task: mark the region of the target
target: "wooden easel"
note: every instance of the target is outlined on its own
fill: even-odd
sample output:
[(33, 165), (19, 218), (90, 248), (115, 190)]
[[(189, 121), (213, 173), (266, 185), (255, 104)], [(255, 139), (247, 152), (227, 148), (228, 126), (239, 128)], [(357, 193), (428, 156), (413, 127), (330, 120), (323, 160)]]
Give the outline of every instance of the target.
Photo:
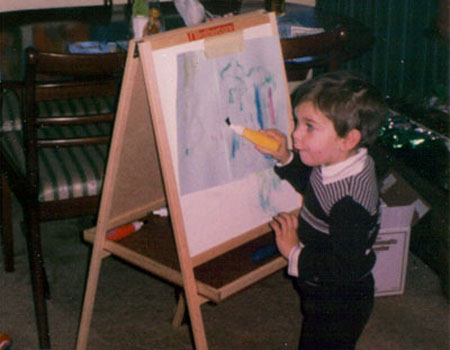
[[(154, 81), (156, 75), (151, 52), (159, 48), (179, 45), (192, 40), (199, 40), (198, 35), (220, 36), (223, 30), (240, 31), (253, 26), (268, 25), (277, 36), (277, 29), (274, 14), (255, 13), (221, 20), (191, 28), (177, 30), (146, 38), (140, 43), (130, 42), (124, 77), (112, 140), (97, 223), (96, 227), (85, 232), (85, 239), (94, 243), (77, 342), (77, 350), (86, 349), (102, 258), (112, 254), (168, 281), (183, 288), (185, 298), (180, 299), (173, 323), (179, 325), (187, 303), (196, 349), (208, 349), (200, 305), (206, 301), (219, 302), (286, 266), (285, 261), (278, 253), (259, 263), (249, 261), (251, 254), (259, 247), (274, 243), (268, 224), (264, 223), (197, 254), (191, 254), (177, 185), (177, 181), (159, 94)], [(109, 229), (145, 217), (149, 221), (140, 231), (118, 242), (106, 240), (106, 233)], [(157, 217), (149, 213), (165, 205), (169, 207), (170, 219)], [(232, 266), (228, 271), (224, 266)]]

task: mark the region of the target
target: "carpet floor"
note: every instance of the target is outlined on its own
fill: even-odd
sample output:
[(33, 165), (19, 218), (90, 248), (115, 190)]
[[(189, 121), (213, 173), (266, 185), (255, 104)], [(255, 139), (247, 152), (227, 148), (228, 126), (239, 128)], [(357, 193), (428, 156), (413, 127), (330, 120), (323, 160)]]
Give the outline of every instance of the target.
[[(176, 300), (174, 287), (113, 257), (109, 257), (103, 261), (88, 344), (88, 349), (97, 350), (152, 350), (193, 349), (189, 325), (173, 328), (170, 321), (175, 313)], [(217, 305), (208, 303), (202, 306), (202, 313), (210, 349), (263, 350), (296, 349), (301, 321), (299, 310), (300, 302), (288, 278), (281, 271)], [(437, 275), (416, 256), (409, 254), (405, 291), (403, 295), (376, 298), (373, 314), (358, 344), (357, 350), (449, 350), (449, 305), (442, 292)], [(69, 220), (42, 224), (44, 255), (51, 292), (48, 308), (52, 350), (74, 349), (91, 248), (81, 237), (82, 230), (93, 225), (93, 220), (90, 216)], [(15, 216), (15, 272), (6, 274), (0, 262), (0, 332), (11, 335), (14, 342), (12, 350), (38, 350), (38, 343), (25, 242), (21, 232), (22, 222), (20, 209), (16, 203), (14, 208)]]

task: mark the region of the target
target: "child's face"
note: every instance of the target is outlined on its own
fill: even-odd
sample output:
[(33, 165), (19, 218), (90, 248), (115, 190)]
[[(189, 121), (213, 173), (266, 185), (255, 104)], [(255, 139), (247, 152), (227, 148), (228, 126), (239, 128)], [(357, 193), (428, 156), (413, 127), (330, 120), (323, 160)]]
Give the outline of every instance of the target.
[(315, 107), (312, 102), (307, 101), (298, 105), (294, 110), (297, 120), (297, 124), (293, 134), (293, 138), (294, 148), (299, 152), (302, 162), (308, 166), (331, 165), (338, 163), (348, 158), (352, 154), (344, 147), (344, 138), (339, 137), (336, 132), (333, 123)]

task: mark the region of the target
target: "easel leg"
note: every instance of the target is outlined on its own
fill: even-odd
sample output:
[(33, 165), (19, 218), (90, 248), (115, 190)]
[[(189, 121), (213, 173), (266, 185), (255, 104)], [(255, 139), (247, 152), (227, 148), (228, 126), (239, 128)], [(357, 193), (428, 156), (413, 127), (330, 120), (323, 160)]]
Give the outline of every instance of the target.
[(174, 317), (172, 321), (172, 326), (176, 328), (180, 327), (182, 324), (185, 316), (186, 308), (186, 301), (183, 293), (179, 293), (178, 301), (177, 306)]
[(208, 348), (206, 336), (204, 326), (203, 319), (201, 313), (201, 305), (203, 301), (199, 295), (189, 295), (190, 291), (186, 288), (186, 299), (188, 307), (191, 326), (192, 331), (196, 348), (196, 350), (207, 350)]

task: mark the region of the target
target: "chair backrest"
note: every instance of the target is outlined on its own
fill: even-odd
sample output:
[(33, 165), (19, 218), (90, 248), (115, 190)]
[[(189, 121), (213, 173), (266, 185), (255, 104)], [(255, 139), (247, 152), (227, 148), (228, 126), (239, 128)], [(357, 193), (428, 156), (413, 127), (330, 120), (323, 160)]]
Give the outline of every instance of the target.
[(328, 71), (335, 71), (340, 69), (343, 55), (343, 49), (348, 36), (346, 29), (338, 25), (335, 29), (321, 33), (281, 40), (282, 51), (285, 62), (286, 72), (288, 81), (302, 80), (305, 79), (308, 69), (319, 67), (323, 67)]
[(65, 54), (42, 52), (29, 47), (26, 51), (26, 64), (24, 88), (24, 124), (23, 129), (24, 135), (25, 157), (27, 177), (34, 192), (38, 190), (38, 152), (40, 148), (57, 147), (66, 147), (104, 144), (109, 142), (118, 98), (121, 80), (126, 58), (126, 53), (88, 54)]

